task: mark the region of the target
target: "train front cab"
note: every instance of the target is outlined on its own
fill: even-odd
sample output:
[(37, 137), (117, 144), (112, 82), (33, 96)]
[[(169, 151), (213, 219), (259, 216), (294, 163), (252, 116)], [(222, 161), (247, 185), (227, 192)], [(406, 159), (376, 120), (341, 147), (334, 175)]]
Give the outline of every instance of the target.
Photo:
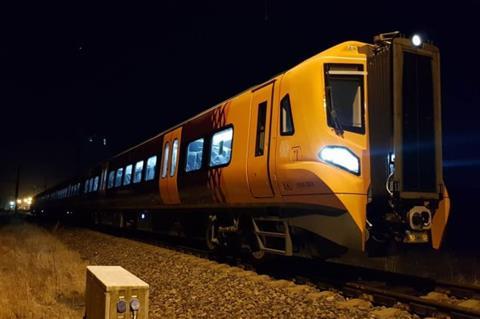
[[(284, 211), (290, 216), (288, 221), (293, 230), (294, 246), (300, 256), (320, 256), (342, 254), (348, 249), (362, 251), (367, 238), (366, 223), (366, 210), (370, 180), (370, 166), (368, 152), (368, 111), (366, 107), (366, 66), (365, 55), (358, 51), (365, 44), (351, 41), (336, 46), (317, 55), (285, 73), (281, 80), (279, 91), (280, 107), (279, 132), (276, 145), (276, 174), (279, 191), (284, 201), (288, 203)], [(285, 134), (284, 105), (287, 98), (292, 112), (294, 127), (294, 134)], [(290, 210), (288, 204), (293, 206)]]
[[(305, 231), (319, 239), (318, 244), (296, 243), (297, 253), (301, 255), (324, 255), (323, 247), (331, 247), (340, 255), (347, 250), (362, 251), (376, 246), (393, 242), (405, 244), (427, 243), (437, 250), (440, 246), (448, 219), (450, 204), (447, 191), (442, 179), (439, 65), (438, 49), (429, 43), (415, 48), (408, 39), (399, 37), (387, 43), (378, 43), (374, 46), (352, 41), (343, 43), (323, 52), (285, 73), (281, 80), (279, 92), (280, 112), (284, 112), (282, 103), (288, 97), (294, 120), (294, 135), (283, 134), (285, 122), (280, 118), (276, 146), (276, 176), (278, 188), (284, 201), (292, 203), (297, 214), (289, 216), (288, 221), (293, 230)], [(379, 45), (389, 48), (388, 57), (379, 56)], [(427, 57), (425, 71), (418, 65)], [(420, 91), (412, 94), (413, 87), (418, 87)], [(419, 77), (423, 83), (411, 82)], [(418, 121), (412, 124), (412, 117)]]

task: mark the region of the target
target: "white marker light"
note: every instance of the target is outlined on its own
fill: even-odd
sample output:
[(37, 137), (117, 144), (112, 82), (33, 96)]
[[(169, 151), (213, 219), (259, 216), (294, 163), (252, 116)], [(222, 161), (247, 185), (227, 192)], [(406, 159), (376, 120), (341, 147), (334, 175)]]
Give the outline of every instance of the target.
[(361, 174), (360, 173), (360, 163), (358, 157), (352, 152), (348, 149), (344, 147), (338, 146), (327, 146), (322, 149), (319, 154), (320, 159), (325, 162), (346, 170), (357, 175)]
[(412, 43), (414, 46), (418, 47), (422, 44), (422, 40), (420, 36), (421, 35), (415, 34), (414, 34), (411, 39)]

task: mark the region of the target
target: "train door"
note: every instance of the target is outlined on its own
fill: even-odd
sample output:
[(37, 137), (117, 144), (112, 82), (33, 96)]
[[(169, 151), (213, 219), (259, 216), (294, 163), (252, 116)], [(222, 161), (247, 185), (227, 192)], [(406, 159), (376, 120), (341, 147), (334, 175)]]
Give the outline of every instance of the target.
[(247, 167), (249, 187), (252, 195), (259, 198), (266, 197), (272, 197), (273, 193), (270, 179), (268, 159), (269, 159), (270, 139), (271, 108), (274, 83), (270, 83), (267, 85), (259, 88), (254, 91), (252, 95), (250, 111), (250, 126), (249, 143), (247, 159)]
[(176, 204), (180, 203), (180, 199), (177, 186), (177, 175), (180, 150), (181, 128), (179, 128), (166, 134), (163, 140), (163, 150), (159, 181), (160, 187), (160, 192), (162, 200), (165, 204)]

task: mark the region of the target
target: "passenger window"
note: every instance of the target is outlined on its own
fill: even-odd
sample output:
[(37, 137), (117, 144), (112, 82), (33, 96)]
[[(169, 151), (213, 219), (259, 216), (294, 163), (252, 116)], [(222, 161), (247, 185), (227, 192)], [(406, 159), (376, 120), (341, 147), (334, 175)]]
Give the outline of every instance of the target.
[(329, 126), (340, 132), (344, 130), (365, 134), (364, 113), (363, 103), (364, 98), (363, 93), (364, 82), (363, 65), (347, 64), (327, 64), (325, 67), (326, 71), (325, 78), (326, 97), (327, 109), (327, 120)]
[(178, 139), (175, 139), (172, 146), (172, 160), (170, 170), (170, 176), (174, 176), (176, 168), (178, 151), (178, 143), (179, 145)]
[(165, 146), (163, 158), (162, 173), (162, 178), (165, 178), (167, 174), (168, 163), (169, 157), (169, 143), (167, 142)]
[(210, 152), (210, 161), (209, 166), (212, 167), (224, 165), (227, 165), (230, 161), (232, 150), (233, 129), (234, 128), (230, 127), (216, 133), (212, 137), (212, 142)]
[(99, 176), (97, 176), (94, 178), (94, 182), (93, 191), (97, 192), (96, 191), (98, 190), (99, 182)]
[(84, 186), (84, 193), (87, 193), (88, 191), (88, 181), (90, 180), (86, 180)]
[(261, 156), (264, 154), (265, 138), (265, 131), (267, 106), (267, 102), (265, 101), (258, 105), (257, 125), (256, 138), (255, 156)]
[(294, 127), (289, 96), (287, 93), (282, 99), (280, 103), (281, 110), (280, 115), (280, 124), (281, 122), (280, 128), (281, 126), (280, 134), (283, 135), (293, 135), (294, 133)]
[(117, 187), (121, 186), (123, 174), (123, 168), (118, 168), (120, 169), (117, 169), (115, 181), (115, 187)]
[(203, 151), (204, 139), (200, 138), (188, 144), (187, 150), (187, 154), (185, 170), (187, 172), (198, 170), (200, 169), (202, 165)]
[(154, 179), (155, 175), (155, 171), (157, 159), (157, 156), (153, 156), (149, 158), (148, 157), (147, 163), (145, 179), (145, 181), (148, 181)]
[(108, 186), (107, 186), (109, 189), (113, 187), (114, 186), (115, 172), (116, 171), (110, 171), (108, 177)]
[(134, 179), (133, 183), (137, 183), (141, 182), (142, 178), (142, 174), (144, 163), (143, 159), (142, 161), (138, 161), (135, 166)]
[(133, 165), (131, 164), (127, 166), (126, 166), (125, 170), (124, 181), (123, 180), (123, 185), (129, 185), (131, 182), (131, 178)]

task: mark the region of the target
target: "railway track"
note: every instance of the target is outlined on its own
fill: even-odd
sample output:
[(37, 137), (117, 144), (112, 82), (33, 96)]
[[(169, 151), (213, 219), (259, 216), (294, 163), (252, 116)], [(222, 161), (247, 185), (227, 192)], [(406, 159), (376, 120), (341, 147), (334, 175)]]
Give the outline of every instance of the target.
[[(305, 259), (280, 257), (260, 265), (255, 266), (239, 256), (227, 255), (216, 255), (205, 249), (200, 244), (193, 245), (182, 240), (167, 240), (165, 236), (152, 238), (151, 234), (134, 232), (120, 232), (102, 227), (95, 230), (144, 242), (180, 252), (255, 271), (260, 274), (265, 274), (277, 279), (284, 279), (293, 281), (299, 284), (308, 284), (317, 287), (322, 290), (329, 289), (340, 291), (345, 297), (366, 299), (376, 306), (398, 307), (423, 317), (454, 318), (470, 319), (475, 318), (480, 318), (480, 286), (468, 285), (438, 281), (428, 278), (402, 274), (330, 262), (306, 260)], [(464, 307), (465, 303), (471, 303)]]
[[(185, 253), (250, 270), (276, 278), (290, 280), (300, 284), (308, 284), (313, 285), (323, 290), (332, 289), (340, 291), (347, 297), (368, 299), (373, 305), (390, 307), (395, 306), (423, 317), (455, 318), (464, 319), (480, 318), (480, 286), (468, 285), (438, 281), (428, 278), (397, 273), (331, 262), (306, 260), (299, 258), (291, 258), (279, 257), (265, 263), (255, 266), (244, 258), (227, 254), (217, 255), (203, 248), (201, 244), (192, 245), (182, 240), (167, 240), (165, 236), (153, 239), (148, 233), (139, 233), (135, 232), (121, 235), (137, 240)], [(478, 308), (464, 307), (458, 304), (469, 300), (478, 301)]]
[(344, 296), (367, 299), (375, 305), (391, 307), (396, 306), (423, 317), (460, 318), (480, 318), (480, 286), (445, 282), (423, 277), (395, 273), (347, 265), (326, 262), (317, 264), (315, 273), (312, 272), (312, 268), (308, 266), (302, 276), (296, 278), (296, 282), (303, 283), (308, 281), (321, 288), (333, 288), (342, 291)]
[[(174, 242), (155, 239), (154, 243), (163, 247), (204, 258), (213, 259), (219, 262), (255, 271), (275, 278), (291, 280), (297, 283), (314, 285), (321, 289), (334, 289), (340, 291), (347, 297), (351, 297), (368, 299), (374, 305), (391, 307), (396, 306), (423, 317), (458, 318), (465, 319), (480, 318), (480, 286), (438, 281), (428, 278), (390, 272), (330, 262), (323, 262), (292, 258), (280, 257), (264, 264), (255, 266), (239, 256), (226, 255), (218, 256), (198, 246), (194, 247), (181, 242)], [(470, 300), (474, 304), (478, 302), (477, 308), (471, 308), (458, 305)], [(140, 240), (152, 243), (147, 236)]]
[[(428, 294), (423, 296), (413, 293), (404, 292), (388, 286), (378, 287), (367, 282), (349, 282), (344, 284), (342, 290), (346, 296), (363, 296), (367, 295), (372, 302), (378, 305), (393, 306), (399, 303), (403, 305), (405, 309), (412, 313), (422, 316), (428, 316), (435, 317), (445, 315), (451, 318), (480, 318), (480, 311), (475, 309), (460, 306), (446, 299), (442, 301), (428, 298)], [(468, 290), (463, 287), (460, 289), (464, 292)], [(450, 296), (455, 298), (458, 296), (452, 295)]]

